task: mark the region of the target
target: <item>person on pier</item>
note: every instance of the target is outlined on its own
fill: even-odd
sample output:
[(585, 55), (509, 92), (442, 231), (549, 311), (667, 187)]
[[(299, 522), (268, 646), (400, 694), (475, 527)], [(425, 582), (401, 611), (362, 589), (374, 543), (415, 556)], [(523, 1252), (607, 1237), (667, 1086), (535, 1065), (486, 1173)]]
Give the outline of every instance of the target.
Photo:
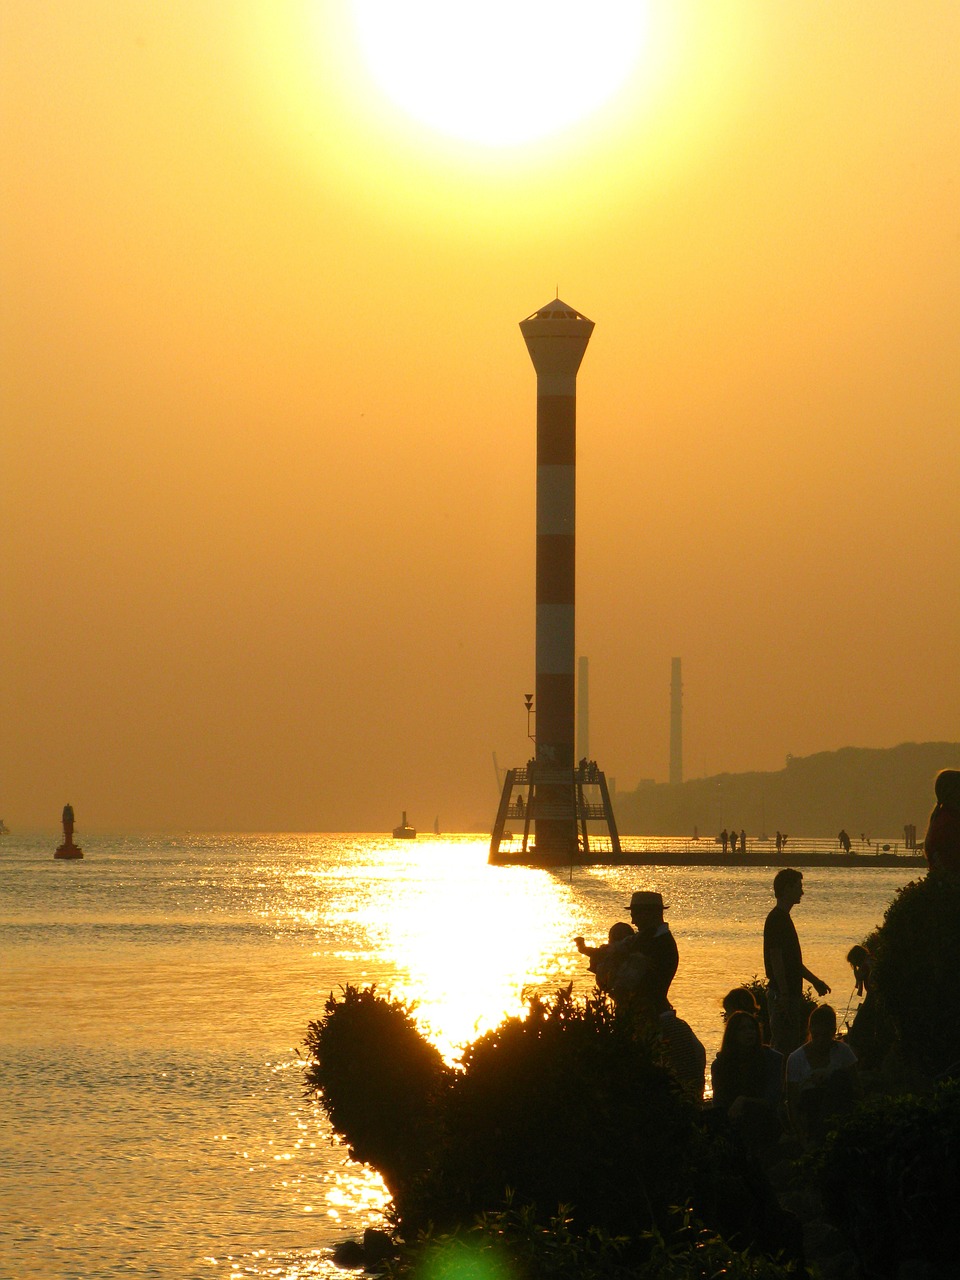
[(804, 1031), (803, 981), (809, 982), (821, 998), (830, 992), (830, 987), (804, 966), (799, 939), (790, 912), (801, 900), (804, 894), (802, 873), (792, 868), (784, 868), (777, 873), (773, 883), (776, 905), (766, 917), (763, 934), (764, 967), (768, 981), (768, 1005), (772, 1048), (785, 1055), (792, 1053), (802, 1041)]

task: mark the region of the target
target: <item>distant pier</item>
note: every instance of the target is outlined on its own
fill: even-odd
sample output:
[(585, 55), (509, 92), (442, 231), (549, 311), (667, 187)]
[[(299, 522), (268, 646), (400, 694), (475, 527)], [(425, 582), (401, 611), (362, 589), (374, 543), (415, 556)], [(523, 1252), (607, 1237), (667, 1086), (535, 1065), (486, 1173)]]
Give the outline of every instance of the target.
[[(848, 853), (840, 850), (835, 839), (797, 838), (778, 854), (774, 841), (748, 841), (747, 853), (725, 854), (720, 846), (707, 839), (702, 840), (620, 836), (620, 850), (617, 854), (601, 836), (590, 840), (589, 855), (576, 860), (572, 865), (589, 866), (709, 867), (770, 868), (794, 867), (798, 869), (839, 867), (860, 869), (925, 867), (927, 862), (921, 850), (910, 850), (892, 841), (873, 842)], [(499, 865), (536, 866), (558, 865), (537, 860), (534, 850), (524, 853), (520, 840), (502, 844), (497, 861)]]

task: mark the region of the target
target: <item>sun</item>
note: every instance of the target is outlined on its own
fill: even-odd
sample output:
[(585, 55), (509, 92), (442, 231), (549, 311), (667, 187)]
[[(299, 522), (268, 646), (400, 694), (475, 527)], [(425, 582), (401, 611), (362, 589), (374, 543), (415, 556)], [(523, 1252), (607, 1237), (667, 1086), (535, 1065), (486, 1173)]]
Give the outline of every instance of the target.
[(559, 132), (591, 114), (616, 94), (634, 71), (644, 51), (646, 32), (646, 0), (453, 0), (352, 0), (353, 24), (364, 61), (381, 92), (413, 118), (439, 132), (487, 147), (517, 146)]

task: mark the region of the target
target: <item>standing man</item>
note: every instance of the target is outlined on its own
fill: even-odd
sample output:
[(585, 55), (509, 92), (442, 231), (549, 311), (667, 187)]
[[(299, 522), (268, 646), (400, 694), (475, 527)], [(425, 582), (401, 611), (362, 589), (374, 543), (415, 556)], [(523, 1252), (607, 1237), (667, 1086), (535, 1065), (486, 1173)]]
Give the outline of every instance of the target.
[(614, 950), (616, 971), (610, 988), (616, 1001), (636, 999), (649, 1007), (656, 1017), (670, 1008), (667, 992), (678, 968), (678, 949), (672, 934), (663, 917), (665, 909), (661, 893), (652, 891), (637, 891), (632, 894), (629, 910), (636, 933), (617, 944)]
[(803, 1014), (803, 980), (809, 981), (821, 998), (830, 992), (830, 987), (803, 965), (801, 949), (796, 929), (790, 914), (792, 907), (800, 902), (804, 892), (802, 873), (792, 868), (784, 868), (777, 873), (773, 883), (776, 905), (769, 913), (764, 924), (763, 943), (764, 965), (768, 983), (768, 1005), (772, 1047), (785, 1056), (797, 1049), (804, 1037)]

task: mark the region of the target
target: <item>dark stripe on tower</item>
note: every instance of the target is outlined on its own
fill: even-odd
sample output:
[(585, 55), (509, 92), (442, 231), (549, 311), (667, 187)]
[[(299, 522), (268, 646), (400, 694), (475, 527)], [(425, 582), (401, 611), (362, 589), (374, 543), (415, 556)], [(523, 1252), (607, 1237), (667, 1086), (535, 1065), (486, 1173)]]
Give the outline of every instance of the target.
[(537, 402), (537, 465), (574, 465), (576, 458), (576, 395), (538, 395)]

